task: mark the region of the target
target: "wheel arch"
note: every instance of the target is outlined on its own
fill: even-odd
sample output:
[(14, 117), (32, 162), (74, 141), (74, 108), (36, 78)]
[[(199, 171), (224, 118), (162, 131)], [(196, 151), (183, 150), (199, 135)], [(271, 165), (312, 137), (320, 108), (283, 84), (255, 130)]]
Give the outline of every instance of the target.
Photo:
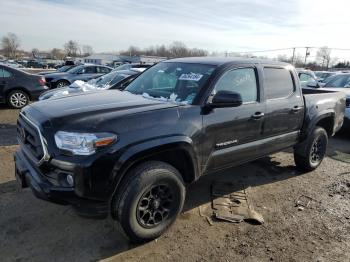
[(333, 110), (328, 110), (320, 113), (318, 116), (314, 117), (307, 127), (304, 133), (303, 139), (307, 139), (307, 138), (315, 128), (316, 126), (320, 126), (326, 130), (328, 136), (330, 137), (334, 135), (334, 134), (335, 114)]
[[(112, 171), (112, 196), (114, 195), (128, 171), (135, 166), (143, 162), (155, 160), (164, 162), (169, 164), (176, 168), (180, 173), (185, 183), (190, 183), (196, 180), (199, 176), (199, 172), (198, 161), (192, 145), (192, 141), (188, 138), (177, 139), (173, 137), (174, 138), (166, 138), (150, 141), (130, 147), (119, 157)], [(168, 143), (160, 143), (164, 139), (168, 140)]]

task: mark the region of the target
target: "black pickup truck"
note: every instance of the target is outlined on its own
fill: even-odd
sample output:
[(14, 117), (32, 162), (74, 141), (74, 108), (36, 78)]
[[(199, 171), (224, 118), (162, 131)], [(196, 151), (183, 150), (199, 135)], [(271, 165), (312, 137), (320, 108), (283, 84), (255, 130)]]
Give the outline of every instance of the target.
[(20, 147), (15, 154), (16, 177), (22, 187), (31, 187), (36, 197), (57, 203), (73, 205), (80, 214), (87, 216), (106, 217), (110, 214), (132, 241), (146, 241), (158, 237), (173, 223), (183, 206), (185, 195), (185, 185), (194, 182), (202, 175), (248, 162), (290, 147), (294, 148), (295, 163), (301, 170), (310, 171), (318, 167), (325, 155), (328, 140), (343, 124), (346, 96), (340, 93), (309, 91), (309, 95), (302, 93), (296, 71), (290, 64), (257, 60), (214, 58), (182, 58), (162, 62), (148, 69), (138, 77), (123, 91), (114, 90), (33, 103), (22, 110), (18, 120), (18, 139)]

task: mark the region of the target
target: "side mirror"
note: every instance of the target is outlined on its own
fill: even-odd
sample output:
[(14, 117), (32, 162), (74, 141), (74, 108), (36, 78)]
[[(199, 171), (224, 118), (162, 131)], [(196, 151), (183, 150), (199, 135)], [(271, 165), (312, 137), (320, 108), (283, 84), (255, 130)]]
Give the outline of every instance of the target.
[(321, 86), (319, 84), (318, 81), (315, 80), (311, 80), (307, 82), (307, 87), (318, 88)]
[(214, 96), (212, 100), (212, 103), (210, 103), (210, 106), (214, 108), (234, 107), (237, 107), (241, 105), (242, 105), (243, 102), (240, 94), (236, 92), (221, 90), (223, 91), (218, 91)]

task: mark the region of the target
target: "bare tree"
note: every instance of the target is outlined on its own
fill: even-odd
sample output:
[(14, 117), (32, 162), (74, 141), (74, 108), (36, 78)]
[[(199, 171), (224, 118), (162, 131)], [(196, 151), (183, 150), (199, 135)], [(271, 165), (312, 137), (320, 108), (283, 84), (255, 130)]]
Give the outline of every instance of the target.
[(184, 57), (188, 54), (188, 50), (185, 44), (179, 41), (175, 41), (170, 45), (169, 50), (172, 57)]
[(56, 59), (63, 60), (65, 57), (64, 51), (60, 49), (56, 48), (53, 48), (50, 53), (51, 53), (51, 57), (54, 59)]
[(89, 45), (83, 45), (82, 48), (82, 52), (84, 56), (88, 56), (92, 54), (93, 52), (93, 48)]
[(64, 44), (64, 48), (68, 56), (76, 57), (79, 50), (79, 45), (76, 41), (70, 40)]
[(37, 58), (39, 54), (40, 50), (39, 52), (38, 48), (33, 48), (31, 52), (33, 57), (33, 58)]
[(317, 51), (316, 58), (317, 59), (320, 64), (321, 62), (322, 67), (326, 67), (328, 70), (329, 65), (331, 61), (331, 49), (326, 46), (322, 47)]
[(17, 57), (17, 53), (20, 46), (20, 41), (16, 34), (9, 32), (11, 33), (7, 33), (7, 35), (3, 36), (1, 41), (1, 45), (3, 50), (5, 54), (8, 58), (15, 58)]

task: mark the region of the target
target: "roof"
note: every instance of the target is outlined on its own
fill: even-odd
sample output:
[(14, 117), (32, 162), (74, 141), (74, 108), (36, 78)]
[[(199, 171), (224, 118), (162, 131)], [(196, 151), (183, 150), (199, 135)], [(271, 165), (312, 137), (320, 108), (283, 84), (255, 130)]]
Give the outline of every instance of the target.
[(290, 64), (282, 62), (281, 62), (264, 59), (246, 58), (238, 57), (188, 57), (184, 58), (177, 58), (164, 61), (167, 62), (171, 62), (192, 63), (196, 63), (214, 65), (220, 66), (221, 65), (229, 63), (245, 64), (249, 63), (250, 64), (267, 64), (285, 66)]
[(118, 55), (106, 54), (92, 54), (92, 55), (85, 57), (84, 58), (84, 59), (88, 59), (99, 60), (99, 59), (104, 60), (110, 60), (112, 61), (119, 58), (119, 56)]

